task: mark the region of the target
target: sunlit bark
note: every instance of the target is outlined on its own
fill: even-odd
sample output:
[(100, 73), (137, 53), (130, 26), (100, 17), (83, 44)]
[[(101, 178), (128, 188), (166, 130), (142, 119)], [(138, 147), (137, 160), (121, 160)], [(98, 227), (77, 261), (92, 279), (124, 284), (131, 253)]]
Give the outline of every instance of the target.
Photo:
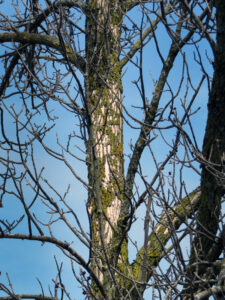
[(123, 128), (121, 96), (122, 92), (121, 75), (121, 71), (119, 59), (120, 51), (120, 39), (123, 14), (119, 1), (88, 1), (89, 12), (86, 22), (86, 50), (88, 63), (87, 68), (86, 88), (88, 112), (88, 129), (89, 135), (87, 160), (88, 170), (88, 178), (93, 190), (89, 191), (88, 210), (90, 218), (90, 227), (92, 240), (91, 261), (93, 267), (101, 281), (109, 290), (109, 294), (111, 293), (110, 288), (114, 276), (114, 272), (110, 266), (117, 267), (119, 252), (115, 250), (119, 247), (121, 229), (118, 223), (123, 197), (124, 184), (123, 163)]

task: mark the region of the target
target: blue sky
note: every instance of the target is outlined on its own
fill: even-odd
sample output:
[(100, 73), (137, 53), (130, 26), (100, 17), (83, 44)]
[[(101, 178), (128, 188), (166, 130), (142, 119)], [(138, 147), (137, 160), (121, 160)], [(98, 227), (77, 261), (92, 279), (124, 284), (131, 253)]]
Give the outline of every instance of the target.
[[(80, 284), (75, 282), (71, 272), (70, 262), (66, 260), (61, 252), (53, 246), (45, 244), (41, 247), (39, 242), (5, 240), (0, 240), (0, 260), (1, 282), (7, 283), (6, 272), (8, 272), (16, 293), (40, 293), (40, 287), (36, 278), (40, 279), (47, 295), (48, 293), (48, 285), (54, 286), (52, 281), (56, 275), (56, 267), (54, 261), (56, 255), (59, 262), (63, 261), (63, 278), (73, 299), (83, 299), (82, 290), (79, 288)], [(83, 227), (88, 231), (87, 217), (85, 207), (87, 196), (86, 190), (76, 179), (72, 177), (70, 171), (60, 162), (50, 158), (40, 146), (36, 144), (35, 154), (38, 159), (37, 168), (45, 167), (45, 177), (56, 186), (59, 192), (64, 193), (70, 183), (71, 188), (68, 198), (69, 202), (80, 217)], [(157, 81), (162, 65), (156, 54), (156, 50), (153, 40), (145, 47), (143, 55), (144, 63), (143, 69), (145, 81), (146, 95), (150, 101), (154, 87), (153, 79)], [(131, 106), (141, 106), (141, 99), (136, 87), (131, 82), (138, 79), (137, 69), (130, 63), (124, 68), (125, 74), (123, 78), (124, 88), (124, 102), (130, 113), (142, 120), (142, 111)], [(49, 136), (47, 142), (51, 146), (57, 148), (56, 141), (56, 132), (61, 143), (65, 142), (65, 136), (75, 129), (77, 121), (73, 115), (52, 105), (58, 118), (55, 128)], [(199, 148), (201, 149), (205, 127), (207, 112), (208, 89), (205, 81), (192, 109), (201, 107), (200, 111), (191, 118), (198, 142)], [(0, 218), (12, 220), (18, 216), (22, 207), (13, 196), (8, 196), (0, 210)], [(189, 63), (189, 70), (194, 87), (198, 85), (201, 75), (200, 68), (194, 60), (193, 54), (194, 48), (189, 46), (184, 48), (186, 59)], [(131, 229), (131, 238), (136, 241), (139, 248), (143, 243), (143, 218), (146, 207), (142, 206), (137, 214), (138, 220)], [(88, 259), (88, 252), (60, 223), (53, 228), (56, 236), (65, 240), (74, 241), (73, 246)], [(150, 181), (156, 169), (147, 149), (142, 156), (142, 172)], [(178, 85), (183, 63), (181, 55), (179, 56), (169, 77), (169, 82), (175, 90)], [(152, 143), (152, 147), (157, 156), (159, 162), (165, 160), (169, 149), (160, 137)], [(135, 143), (139, 130), (132, 130), (124, 123), (124, 147), (126, 155), (130, 154), (129, 142)], [(184, 172), (184, 179), (188, 192), (199, 185), (199, 178), (192, 170), (187, 168)], [(158, 28), (158, 41), (162, 51), (162, 55), (166, 56), (170, 44), (163, 28)], [(74, 159), (70, 159), (71, 164), (83, 179), (87, 180), (86, 165)], [(183, 114), (180, 103), (185, 93), (185, 83), (179, 95), (176, 99), (175, 105), (179, 114)], [(7, 121), (7, 134), (14, 138), (14, 125), (9, 117)], [(201, 54), (206, 50), (211, 54), (206, 42), (201, 42), (199, 45)], [(10, 14), (9, 7), (6, 3), (0, 6), (2, 13)], [(174, 137), (175, 131), (169, 131), (164, 134), (170, 142)], [(139, 187), (140, 194), (144, 187), (143, 183), (138, 176), (136, 182)], [(169, 93), (165, 93), (161, 102), (161, 107), (168, 101)], [(25, 187), (26, 192), (25, 199), (33, 197), (29, 187)], [(136, 19), (138, 18), (138, 10), (130, 11), (130, 16)], [(209, 63), (205, 60), (206, 70), (211, 73), (212, 69)], [(190, 101), (193, 92), (190, 88), (187, 95), (187, 101)], [(135, 256), (135, 252), (131, 245), (131, 261)], [(164, 171), (168, 174), (172, 165), (168, 165)], [(38, 208), (42, 212), (46, 209), (39, 203)], [(37, 122), (42, 123), (42, 116), (37, 116)], [(26, 222), (19, 227), (22, 231), (26, 226)], [(80, 155), (79, 150), (74, 148), (75, 153)], [(124, 20), (128, 25), (130, 21)], [(12, 98), (12, 103), (17, 99)], [(78, 141), (79, 146), (84, 147)], [(179, 179), (179, 171), (176, 178)], [(37, 217), (43, 217), (37, 213)], [(79, 266), (76, 270), (79, 274)], [(0, 291), (0, 296), (4, 295)], [(128, 158), (125, 165), (127, 166)]]

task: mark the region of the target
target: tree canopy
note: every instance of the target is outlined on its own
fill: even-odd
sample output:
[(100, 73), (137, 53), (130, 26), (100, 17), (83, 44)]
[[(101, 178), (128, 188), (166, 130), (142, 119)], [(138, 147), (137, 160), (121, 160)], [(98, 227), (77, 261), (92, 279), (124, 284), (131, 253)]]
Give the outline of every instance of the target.
[[(0, 134), (0, 243), (6, 243), (10, 240), (36, 241), (43, 246), (50, 244), (61, 250), (65, 259), (71, 262), (71, 275), (81, 287), (84, 299), (144, 299), (147, 292), (151, 294), (152, 299), (223, 299), (225, 294), (224, 227), (224, 216), (225, 110), (225, 2), (221, 0), (142, 0), (24, 0), (8, 2), (0, 1), (0, 47), (1, 51), (0, 114), (1, 127)], [(76, 299), (76, 295), (71, 295), (71, 282), (64, 282), (62, 268), (56, 257), (57, 276), (47, 294), (39, 278), (40, 294), (32, 293), (32, 288), (19, 295), (15, 289), (8, 273), (8, 283), (0, 281), (0, 299)]]

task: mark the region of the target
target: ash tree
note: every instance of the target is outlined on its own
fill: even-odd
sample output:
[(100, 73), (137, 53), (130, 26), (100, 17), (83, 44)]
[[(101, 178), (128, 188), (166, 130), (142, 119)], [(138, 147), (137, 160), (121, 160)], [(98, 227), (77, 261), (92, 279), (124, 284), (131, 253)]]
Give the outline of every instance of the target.
[[(221, 0), (172, 0), (168, 1), (102, 0), (24, 0), (7, 2), (8, 12), (1, 0), (0, 25), (1, 60), (0, 109), (1, 124), (0, 141), (0, 203), (1, 207), (0, 232), (1, 243), (7, 243), (8, 239), (34, 241), (39, 245), (51, 244), (60, 249), (67, 260), (71, 261), (72, 275), (81, 287), (84, 299), (144, 299), (147, 291), (155, 299), (224, 299), (225, 287), (223, 274), (225, 270), (223, 213), (225, 142), (225, 3)], [(8, 273), (8, 283), (0, 282), (1, 299), (74, 299), (69, 282), (64, 282), (60, 264), (56, 258), (57, 276), (48, 294), (40, 287), (40, 294), (32, 294), (32, 289), (21, 294), (16, 293)], [(12, 219), (8, 214), (7, 206), (10, 201), (21, 207)], [(65, 189), (55, 182), (57, 177), (68, 182)], [(88, 256), (82, 253), (79, 243), (88, 250)], [(81, 207), (86, 207), (86, 215), (81, 217)], [(84, 189), (85, 199), (79, 196), (80, 189)], [(69, 232), (65, 239), (62, 232)], [(140, 235), (142, 243), (136, 242)], [(42, 156), (47, 157), (44, 163)]]

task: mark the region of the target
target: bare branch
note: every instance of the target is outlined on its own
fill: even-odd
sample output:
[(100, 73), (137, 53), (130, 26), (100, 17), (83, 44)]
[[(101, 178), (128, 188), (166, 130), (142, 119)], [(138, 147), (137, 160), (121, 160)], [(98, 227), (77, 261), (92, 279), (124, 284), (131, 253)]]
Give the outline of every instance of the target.
[[(59, 51), (64, 57), (64, 50), (61, 45), (59, 40), (53, 36), (37, 34), (33, 33), (21, 32), (18, 32), (14, 33), (0, 33), (0, 42), (18, 42), (22, 44), (30, 44), (28, 45), (37, 44), (43, 45), (49, 47), (50, 47)], [(70, 48), (70, 46), (65, 44), (66, 55), (70, 62), (83, 72), (85, 71), (85, 64), (84, 59)]]

